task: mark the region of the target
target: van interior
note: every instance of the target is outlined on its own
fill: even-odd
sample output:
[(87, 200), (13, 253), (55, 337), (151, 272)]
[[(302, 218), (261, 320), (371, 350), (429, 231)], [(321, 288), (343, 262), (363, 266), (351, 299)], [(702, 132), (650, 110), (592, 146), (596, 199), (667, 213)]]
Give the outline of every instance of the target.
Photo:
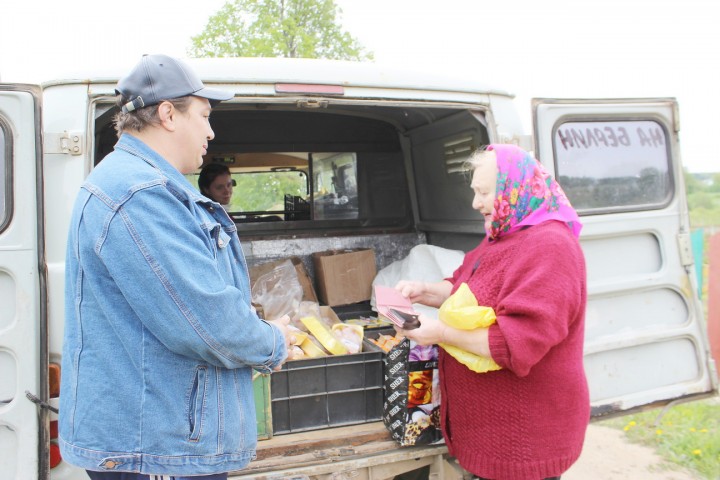
[[(321, 108), (307, 108), (303, 102), (243, 104), (226, 102), (212, 110), (211, 124), (216, 136), (210, 143), (204, 164), (219, 163), (229, 167), (235, 186), (228, 211), (237, 224), (241, 238), (276, 238), (285, 236), (384, 235), (412, 232), (423, 236), (420, 241), (458, 249), (467, 249), (476, 245), (483, 230), (481, 218), (471, 207), (472, 193), (464, 163), (471, 151), (489, 142), (489, 133), (481, 122), (484, 112), (446, 106), (327, 103)], [(95, 153), (96, 163), (112, 150), (116, 137), (112, 119), (116, 110), (109, 106), (97, 115)], [(199, 171), (186, 176), (197, 187)]]

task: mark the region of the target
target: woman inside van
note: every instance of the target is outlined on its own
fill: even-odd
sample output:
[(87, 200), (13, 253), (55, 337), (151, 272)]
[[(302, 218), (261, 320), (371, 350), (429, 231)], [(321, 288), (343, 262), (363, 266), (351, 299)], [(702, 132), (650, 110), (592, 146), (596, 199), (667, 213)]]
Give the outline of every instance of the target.
[(492, 326), (468, 331), (455, 329), (428, 315), (419, 315), (421, 326), (414, 330), (398, 329), (400, 333), (422, 345), (447, 344), (494, 360), (500, 370), (476, 373), (440, 348), (441, 427), (449, 451), (476, 479), (513, 480), (558, 479), (580, 456), (590, 415), (589, 393), (583, 363), (583, 352), (586, 299), (586, 278), (585, 261), (578, 239), (581, 227), (578, 217), (559, 185), (530, 154), (513, 145), (491, 145), (471, 157), (473, 200), (472, 207), (484, 217), (486, 234), (479, 246), (467, 253), (453, 276), (440, 282), (401, 281), (395, 287), (412, 302), (438, 307), (465, 282), (481, 306), (493, 307), (497, 320)]
[(214, 163), (210, 163), (202, 168), (201, 172), (198, 179), (198, 186), (202, 194), (214, 201), (220, 204), (227, 210), (231, 201), (235, 181), (231, 177), (230, 169), (225, 165)]

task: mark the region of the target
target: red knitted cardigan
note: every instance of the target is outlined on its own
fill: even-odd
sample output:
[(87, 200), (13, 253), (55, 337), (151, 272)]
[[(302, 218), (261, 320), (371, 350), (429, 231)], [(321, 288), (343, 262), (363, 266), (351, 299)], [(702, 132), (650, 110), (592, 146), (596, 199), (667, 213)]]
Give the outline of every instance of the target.
[(439, 363), (442, 401), (442, 428), (449, 451), (465, 469), (480, 477), (498, 480), (536, 480), (560, 475), (570, 467), (580, 455), (590, 414), (588, 387), (583, 365), (584, 322), (586, 301), (586, 275), (584, 257), (577, 240), (565, 224), (557, 221), (549, 221), (513, 233), (492, 242), (484, 241), (465, 256), (463, 263), (449, 280), (454, 284), (453, 291), (463, 282), (467, 283), (481, 305), (493, 307), (498, 321), (488, 330), (491, 356), (503, 369), (482, 374), (473, 372), (442, 350)]

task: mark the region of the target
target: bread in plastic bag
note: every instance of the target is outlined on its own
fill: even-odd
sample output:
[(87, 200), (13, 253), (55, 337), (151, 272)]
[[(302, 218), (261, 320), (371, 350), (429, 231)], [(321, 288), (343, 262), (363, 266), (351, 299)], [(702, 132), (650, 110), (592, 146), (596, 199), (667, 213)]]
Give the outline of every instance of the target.
[(298, 279), (296, 269), (290, 260), (286, 260), (268, 272), (257, 279), (251, 290), (252, 302), (261, 306), (264, 312), (264, 318), (270, 320), (278, 319), (285, 315), (292, 317), (296, 314), (303, 295), (302, 287)]

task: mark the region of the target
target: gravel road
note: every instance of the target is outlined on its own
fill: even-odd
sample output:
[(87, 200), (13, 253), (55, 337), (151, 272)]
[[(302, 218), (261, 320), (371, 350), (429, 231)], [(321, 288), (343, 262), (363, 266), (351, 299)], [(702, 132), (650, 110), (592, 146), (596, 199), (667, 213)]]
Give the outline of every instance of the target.
[(676, 465), (667, 463), (650, 448), (632, 443), (626, 439), (622, 431), (606, 427), (591, 424), (588, 429), (582, 455), (573, 467), (562, 476), (562, 480), (697, 480), (698, 477), (694, 476), (686, 471), (680, 471)]

